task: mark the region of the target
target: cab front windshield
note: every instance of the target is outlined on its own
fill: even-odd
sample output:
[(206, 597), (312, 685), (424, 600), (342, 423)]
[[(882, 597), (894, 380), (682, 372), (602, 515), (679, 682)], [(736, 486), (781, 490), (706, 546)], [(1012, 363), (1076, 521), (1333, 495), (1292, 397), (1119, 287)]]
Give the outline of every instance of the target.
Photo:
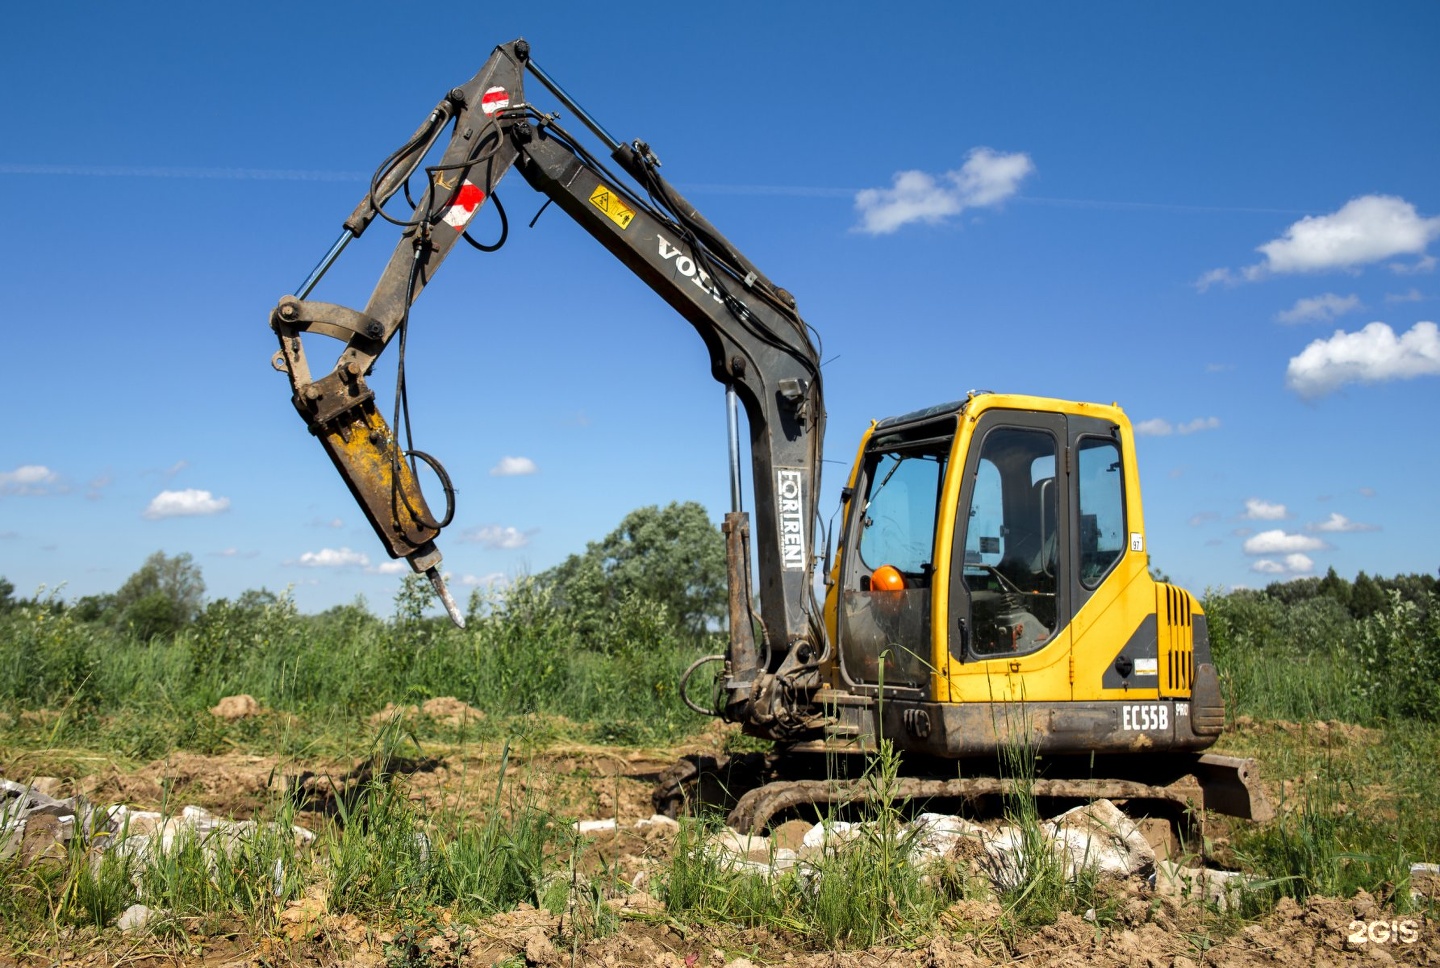
[(874, 456), (869, 476), (871, 484), (865, 503), (859, 547), (860, 556), (869, 572), (888, 563), (908, 578), (928, 580), (932, 566), (936, 515), (946, 456), (944, 452), (894, 451)]

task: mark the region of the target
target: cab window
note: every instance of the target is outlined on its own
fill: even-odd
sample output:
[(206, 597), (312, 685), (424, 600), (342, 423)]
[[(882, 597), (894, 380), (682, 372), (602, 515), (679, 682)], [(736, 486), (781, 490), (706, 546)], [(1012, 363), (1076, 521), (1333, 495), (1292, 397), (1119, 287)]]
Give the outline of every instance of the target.
[(1080, 581), (1087, 588), (1096, 588), (1105, 575), (1124, 553), (1126, 533), (1123, 486), (1123, 471), (1119, 445), (1111, 439), (1095, 437), (1081, 437), (1078, 446), (1077, 488), (1078, 493), (1080, 572)]
[(902, 572), (917, 575), (928, 572), (932, 560), (936, 514), (944, 463), (943, 454), (898, 451), (879, 455), (870, 472), (871, 487), (865, 506), (859, 549), (861, 558), (868, 570), (888, 563)]

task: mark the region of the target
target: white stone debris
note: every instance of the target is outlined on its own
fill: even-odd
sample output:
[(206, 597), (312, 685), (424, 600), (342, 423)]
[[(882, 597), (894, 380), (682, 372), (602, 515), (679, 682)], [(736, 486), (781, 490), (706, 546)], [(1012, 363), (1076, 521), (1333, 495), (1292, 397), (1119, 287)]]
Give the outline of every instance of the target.
[(1239, 904), (1241, 893), (1249, 882), (1244, 875), (1236, 872), (1184, 867), (1165, 859), (1156, 860), (1154, 872), (1148, 878), (1149, 885), (1158, 895), (1176, 897), (1183, 900), (1204, 902), (1213, 905), (1220, 911), (1230, 911)]
[[(897, 836), (910, 864), (924, 868), (946, 859), (970, 858), (999, 891), (1020, 886), (1040, 861), (1058, 864), (1066, 877), (1074, 879), (1083, 871), (1150, 878), (1153, 885), (1157, 858), (1136, 823), (1107, 800), (1097, 800), (1046, 821), (1030, 833), (1009, 824), (990, 829), (957, 816), (925, 813), (902, 825)], [(766, 836), (745, 834), (727, 828), (710, 836), (705, 845), (726, 867), (770, 877), (793, 869), (807, 881), (825, 854), (838, 852), (874, 833), (872, 824), (827, 820), (808, 829), (797, 851), (779, 848)], [(1188, 889), (1210, 898), (1223, 894), (1233, 879), (1221, 872), (1208, 872), (1215, 875)], [(1048, 853), (1040, 859), (1029, 855), (1037, 848)]]
[(815, 824), (803, 837), (802, 847), (816, 849), (835, 849), (847, 842), (863, 835), (863, 830), (860, 824), (843, 821), (829, 821)]
[[(272, 835), (283, 830), (274, 824), (260, 825), (250, 820), (238, 821), (220, 818), (197, 806), (186, 806), (176, 815), (135, 809), (123, 804), (97, 808), (80, 795), (57, 800), (29, 786), (0, 778), (0, 861), (20, 854), (20, 863), (27, 863), (47, 850), (81, 836), (92, 850), (133, 859), (132, 880), (139, 885), (143, 868), (183, 844), (197, 843), (207, 864), (213, 867), (221, 856), (228, 856), (262, 832)], [(157, 912), (136, 904), (123, 914), (125, 930), (138, 930)], [(288, 832), (297, 846), (309, 846), (316, 835), (304, 827), (292, 826)], [(283, 869), (278, 863), (273, 873), (278, 895), (283, 888)]]
[(1410, 868), (1410, 885), (1412, 897), (1416, 900), (1427, 898), (1435, 899), (1440, 897), (1440, 864), (1426, 863), (1413, 863)]
[(124, 933), (134, 933), (144, 930), (148, 924), (163, 912), (138, 903), (130, 906), (116, 919), (115, 926)]
[(1043, 827), (1048, 838), (1067, 853), (1067, 871), (1076, 871), (1087, 868), (1123, 876), (1147, 876), (1154, 868), (1156, 861), (1154, 852), (1133, 820), (1126, 816), (1110, 800), (1102, 799), (1075, 808), (1045, 823)]
[(907, 836), (913, 837), (912, 859), (922, 864), (946, 858), (962, 841), (970, 840), (983, 845), (987, 830), (960, 817), (924, 812), (906, 825)]

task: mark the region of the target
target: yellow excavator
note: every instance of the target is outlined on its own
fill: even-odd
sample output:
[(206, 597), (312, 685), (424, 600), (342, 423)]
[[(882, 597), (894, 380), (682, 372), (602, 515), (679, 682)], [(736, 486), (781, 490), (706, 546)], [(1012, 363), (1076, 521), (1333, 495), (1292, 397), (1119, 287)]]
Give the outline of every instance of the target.
[[(817, 509), (825, 415), (818, 351), (792, 295), (772, 282), (663, 178), (654, 152), (644, 141), (618, 142), (536, 64), (524, 39), (499, 46), (473, 79), (447, 93), (412, 136), (382, 163), (339, 238), (294, 295), (282, 298), (269, 318), (281, 346), (272, 363), (289, 377), (295, 408), (327, 452), (389, 553), (429, 576), (456, 625), (464, 622), (443, 581), (435, 540), (454, 515), (453, 491), (441, 464), (395, 436), (409, 422), (404, 405), (404, 353), (411, 306), (459, 241), (477, 246), (465, 229), (512, 167), (660, 295), (700, 334), (729, 406), (731, 511), (724, 518), (729, 587), (729, 650), (693, 665), (680, 689), (708, 660), (718, 667), (711, 703), (685, 702), (774, 743), (773, 753), (724, 759), (690, 757), (665, 776), (655, 794), (656, 808), (672, 811), (693, 795), (725, 796), (732, 825), (755, 830), (790, 812), (863, 800), (870, 788), (845, 766), (888, 740), (904, 757), (903, 795), (922, 801), (978, 801), (1003, 795), (1014, 783), (993, 768), (1001, 749), (1023, 747), (1036, 757), (1032, 792), (1059, 800), (1119, 799), (1136, 812), (1194, 816), (1197, 808), (1261, 819), (1269, 810), (1245, 761), (1203, 753), (1223, 731), (1224, 707), (1201, 608), (1190, 592), (1151, 578), (1131, 423), (1119, 407), (988, 391), (873, 423), (864, 433), (844, 489), (838, 541), (818, 541)], [(311, 300), (308, 296), (338, 257), (377, 217), (399, 225), (401, 239), (364, 309)], [(366, 380), (379, 354), (398, 337), (400, 359), (395, 410), (388, 425)], [(525, 78), (534, 78), (606, 148), (603, 158), (525, 97)], [(332, 370), (316, 378), (307, 361), (301, 336), (319, 333), (346, 344)], [(738, 411), (743, 406), (748, 426), (753, 512), (742, 510)], [(421, 462), (438, 473), (446, 509), (437, 519), (417, 485)], [(397, 217), (385, 207), (402, 190), (411, 210)]]

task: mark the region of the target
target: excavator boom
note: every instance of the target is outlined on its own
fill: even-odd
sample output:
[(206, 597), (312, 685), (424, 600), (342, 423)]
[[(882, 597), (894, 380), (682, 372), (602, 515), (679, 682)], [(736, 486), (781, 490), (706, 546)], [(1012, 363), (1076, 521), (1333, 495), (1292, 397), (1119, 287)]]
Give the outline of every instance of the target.
[[(764, 632), (763, 650), (742, 633), (731, 653), (727, 681), (729, 716), (743, 719), (787, 692), (773, 688), (772, 675), (810, 677), (825, 649), (824, 626), (813, 592), (815, 512), (824, 424), (818, 352), (791, 296), (763, 275), (657, 171), (659, 163), (645, 143), (618, 144), (530, 60), (528, 44), (521, 39), (498, 47), (475, 77), (443, 98), (410, 139), (380, 167), (333, 249), (296, 295), (283, 298), (270, 318), (282, 346), (274, 362), (290, 376), (296, 409), (321, 443), (392, 557), (405, 557), (443, 590), (435, 541), (454, 509), (437, 521), (416, 483), (416, 458), (437, 467), (430, 457), (403, 447), (378, 410), (364, 379), (382, 351), (398, 334), (402, 351), (411, 306), (512, 167), (588, 232), (693, 326), (709, 351), (712, 376), (736, 395), (748, 418), (755, 516), (754, 529), (737, 507), (727, 525), (734, 559), (752, 548), (760, 576), (758, 612)], [(360, 236), (377, 216), (400, 224), (403, 233), (367, 305), (360, 311), (305, 298), (351, 239)], [(628, 177), (617, 176), (557, 122), (525, 101), (526, 72), (539, 79), (605, 141), (612, 160)], [(425, 186), (411, 215), (397, 220), (384, 207), (414, 176), (447, 127), (452, 132), (438, 162), (424, 169)], [(306, 332), (341, 338), (346, 344), (332, 372), (313, 380), (299, 337)], [(731, 612), (748, 632), (752, 612), (748, 563), (732, 567)], [(777, 707), (761, 717), (779, 723), (787, 712)]]

